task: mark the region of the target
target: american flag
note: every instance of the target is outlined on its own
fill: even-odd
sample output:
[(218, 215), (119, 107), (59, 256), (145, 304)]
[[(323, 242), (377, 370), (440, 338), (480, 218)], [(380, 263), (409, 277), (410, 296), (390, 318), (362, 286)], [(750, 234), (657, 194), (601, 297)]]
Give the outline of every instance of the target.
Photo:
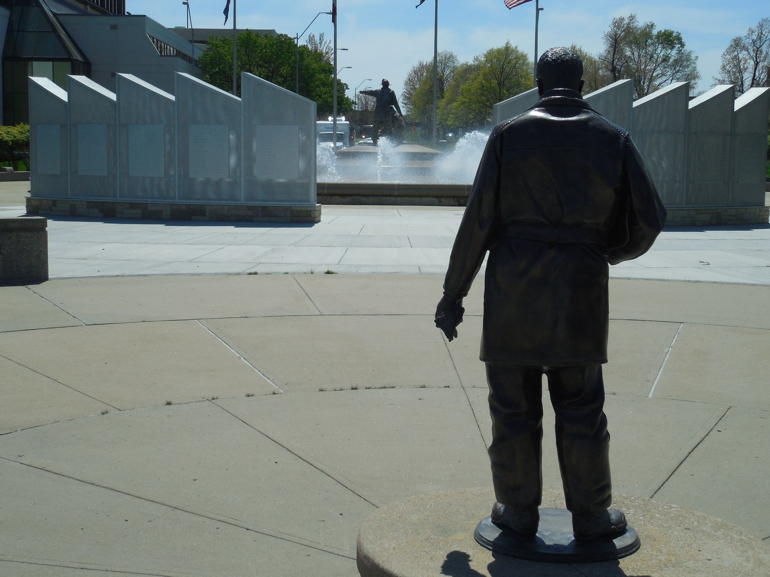
[(512, 9), (514, 7), (518, 6), (527, 2), (532, 1), (530, 0), (504, 0), (505, 5), (508, 9)]

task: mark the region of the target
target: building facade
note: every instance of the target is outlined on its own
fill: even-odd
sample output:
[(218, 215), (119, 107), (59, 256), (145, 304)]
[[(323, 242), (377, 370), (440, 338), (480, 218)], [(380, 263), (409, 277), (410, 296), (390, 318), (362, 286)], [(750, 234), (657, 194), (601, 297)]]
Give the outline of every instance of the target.
[(192, 44), (148, 17), (126, 14), (125, 0), (0, 0), (0, 45), (2, 52), (0, 79), (0, 120), (3, 125), (28, 121), (28, 76), (47, 77), (66, 90), (69, 74), (84, 75), (114, 91), (117, 73), (130, 73), (168, 92), (173, 92), (175, 71), (198, 75), (198, 69), (194, 62)]

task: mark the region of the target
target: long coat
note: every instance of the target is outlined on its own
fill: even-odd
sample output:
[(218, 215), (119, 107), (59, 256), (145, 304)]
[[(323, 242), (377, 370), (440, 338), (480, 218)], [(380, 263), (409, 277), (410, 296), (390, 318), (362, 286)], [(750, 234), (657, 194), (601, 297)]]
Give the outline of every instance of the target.
[(607, 362), (608, 322), (608, 265), (638, 257), (649, 249), (665, 222), (666, 211), (627, 131), (613, 124), (589, 107), (577, 92), (561, 89), (548, 92), (531, 110), (497, 126), (490, 135), (478, 169), (468, 204), (455, 240), (444, 285), (446, 296), (464, 298), (488, 250), (489, 256), (486, 269), (481, 357), (482, 361), (544, 366), (568, 366)]

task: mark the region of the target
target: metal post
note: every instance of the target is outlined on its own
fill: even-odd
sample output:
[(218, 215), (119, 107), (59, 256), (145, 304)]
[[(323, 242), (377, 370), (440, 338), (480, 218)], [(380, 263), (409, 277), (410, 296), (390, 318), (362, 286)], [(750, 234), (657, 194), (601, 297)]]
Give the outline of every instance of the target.
[(434, 29), (434, 47), (433, 70), (433, 92), (432, 115), (432, 141), (434, 145), (438, 142), (437, 132), (437, 111), (438, 89), (437, 49), (438, 19), (438, 10), (439, 0), (435, 0)]
[(295, 38), (296, 42), (295, 47), (295, 93), (299, 94), (299, 49), (298, 51), (299, 45), (299, 34), (297, 34)]
[(189, 27), (191, 32), (192, 56), (193, 64), (195, 64), (195, 48), (194, 29), (192, 21), (191, 10), (189, 0), (186, 1), (189, 23)]
[(535, 41), (534, 60), (533, 81), (536, 87), (537, 83), (537, 72), (538, 50), (538, 43), (539, 21), (539, 13), (543, 10), (539, 5), (539, 0), (536, 0), (536, 10), (535, 33)]
[(337, 4), (336, 0), (333, 0), (332, 14), (333, 22), (333, 105), (333, 127), (332, 148), (336, 153), (336, 139), (337, 117)]
[(233, 0), (232, 4), (233, 8), (233, 34), (232, 43), (233, 47), (232, 54), (233, 67), (232, 72), (232, 93), (237, 96), (237, 38), (236, 15), (236, 6), (237, 0)]

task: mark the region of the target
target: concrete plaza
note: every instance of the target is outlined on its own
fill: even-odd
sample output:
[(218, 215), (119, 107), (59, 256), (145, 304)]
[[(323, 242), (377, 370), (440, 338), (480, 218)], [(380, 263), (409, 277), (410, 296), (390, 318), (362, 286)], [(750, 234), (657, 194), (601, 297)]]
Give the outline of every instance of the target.
[[(481, 275), (468, 298), (459, 340), (447, 344), (431, 322), (453, 236), (462, 213), (459, 209), (324, 206), (322, 222), (313, 228), (189, 223), (106, 222), (57, 218), (49, 220), (51, 281), (37, 285), (0, 288), (0, 492), (0, 575), (12, 577), (202, 576), (355, 576), (355, 539), (361, 520), (377, 507), (414, 495), (490, 485), (486, 448), (491, 433), (482, 363), (478, 359), (483, 283)], [(649, 255), (627, 266), (612, 269), (610, 359), (605, 369), (615, 491), (621, 494), (675, 504), (732, 522), (758, 538), (757, 547), (770, 548), (770, 387), (770, 226), (666, 231)], [(560, 486), (553, 442), (553, 416), (546, 410), (543, 475), (548, 489)], [(25, 184), (0, 184), (0, 215), (20, 215)]]

